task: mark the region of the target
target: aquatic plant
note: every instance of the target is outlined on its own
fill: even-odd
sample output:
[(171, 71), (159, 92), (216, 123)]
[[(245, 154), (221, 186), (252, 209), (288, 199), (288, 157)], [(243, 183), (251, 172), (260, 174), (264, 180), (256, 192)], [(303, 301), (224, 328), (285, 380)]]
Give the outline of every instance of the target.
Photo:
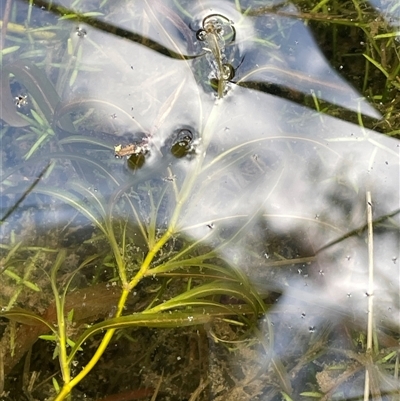
[[(45, 29), (19, 28), (24, 38), (45, 37), (46, 47), (23, 42), (20, 49), (8, 49), (8, 55), (18, 51), (18, 61), (10, 60), (4, 65), (2, 77), (3, 140), (8, 140), (19, 126), (20, 149), (12, 142), (13, 158), (6, 143), (7, 159), (17, 158), (17, 165), (4, 167), (2, 195), (11, 203), (2, 220), (3, 256), (1, 267), (3, 317), (10, 319), (9, 334), (2, 337), (0, 358), (6, 377), (39, 337), (53, 349), (61, 374), (50, 374), (54, 401), (66, 399), (83, 384), (87, 374), (98, 367), (112, 341), (123, 338), (134, 344), (138, 328), (178, 329), (192, 326), (200, 332), (204, 326), (214, 342), (257, 353), (258, 363), (243, 374), (244, 379), (220, 395), (226, 399), (237, 399), (246, 386), (269, 399), (352, 397), (360, 395), (359, 371), (366, 370), (366, 395), (397, 397), (398, 331), (390, 316), (375, 327), (370, 320), (365, 331), (359, 305), (353, 304), (353, 322), (345, 308), (335, 307), (335, 290), (358, 300), (338, 278), (358, 272), (344, 263), (366, 259), (373, 273), (372, 241), (387, 246), (380, 259), (386, 264), (398, 231), (397, 197), (393, 193), (394, 172), (398, 167), (398, 142), (367, 130), (376, 125), (379, 114), (367, 101), (358, 99), (359, 91), (379, 102), (396, 102), (391, 93), (397, 86), (399, 60), (392, 33), (377, 33), (369, 11), (363, 11), (354, 3), (357, 18), (350, 20), (350, 10), (336, 4), (333, 16), (323, 3), (302, 4), (302, 11), (236, 2), (218, 12), (192, 7), (188, 2), (128, 4), (123, 10), (105, 1), (97, 12), (83, 2), (74, 2), (74, 10), (38, 1), (60, 20)], [(292, 67), (283, 47), (285, 36), (304, 28), (296, 24), (298, 18), (335, 26), (332, 52), (336, 55), (340, 25), (364, 32), (368, 50), (361, 57), (365, 65), (372, 64), (385, 78), (370, 86), (372, 70), (366, 67), (362, 87), (354, 91), (327, 64), (310, 79), (305, 66)], [(396, 288), (386, 295), (370, 279), (365, 287), (372, 318), (372, 306), (383, 313), (385, 303), (394, 304)], [(185, 384), (195, 400), (210, 383), (202, 370), (198, 382)], [(170, 365), (151, 383), (155, 394), (173, 373)], [(379, 111), (385, 115), (381, 129), (390, 127), (393, 111), (382, 107)], [(9, 89), (10, 82), (23, 88), (15, 100)], [(74, 21), (73, 33), (66, 39), (64, 22)], [(305, 323), (291, 332), (293, 315)], [(386, 40), (386, 55), (378, 54), (380, 40)], [(261, 28), (267, 15), (273, 15), (271, 27)], [(340, 387), (350, 377), (355, 378), (350, 389)], [(366, 232), (369, 246), (367, 256), (362, 242)], [(290, 98), (304, 103), (308, 108), (286, 101)], [(359, 172), (375, 170), (372, 179)], [(326, 313), (332, 320), (327, 323), (318, 317)], [(53, 53), (47, 56), (46, 45), (52, 43)], [(398, 132), (393, 127), (387, 130), (390, 137)], [(333, 379), (329, 372), (334, 370), (341, 372)], [(318, 295), (306, 294), (305, 285)], [(372, 216), (372, 205), (377, 205), (377, 215)], [(113, 33), (114, 44), (104, 33)], [(29, 175), (29, 186), (20, 176)], [(383, 275), (379, 262), (374, 270)], [(350, 276), (348, 288), (356, 288)], [(119, 27), (113, 24), (123, 14)], [(366, 331), (366, 342), (358, 336)], [(199, 336), (202, 347), (208, 340)], [(15, 322), (23, 324), (15, 332)]]

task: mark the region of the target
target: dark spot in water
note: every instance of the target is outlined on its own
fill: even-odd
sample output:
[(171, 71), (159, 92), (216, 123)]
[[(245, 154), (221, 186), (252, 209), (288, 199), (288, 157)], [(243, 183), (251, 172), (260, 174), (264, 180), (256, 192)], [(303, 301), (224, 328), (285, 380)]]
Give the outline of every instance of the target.
[(144, 164), (145, 162), (145, 155), (143, 154), (133, 154), (135, 155), (131, 155), (128, 159), (127, 165), (129, 169), (134, 170), (140, 169)]
[(194, 146), (194, 141), (195, 137), (192, 130), (188, 128), (180, 128), (175, 131), (171, 137), (170, 143), (168, 145), (173, 156), (177, 158), (181, 158), (193, 153), (195, 149)]

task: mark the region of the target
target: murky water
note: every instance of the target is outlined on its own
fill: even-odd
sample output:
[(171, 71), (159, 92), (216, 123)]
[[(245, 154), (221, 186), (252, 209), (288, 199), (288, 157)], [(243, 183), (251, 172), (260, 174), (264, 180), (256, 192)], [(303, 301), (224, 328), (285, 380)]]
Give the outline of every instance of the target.
[[(351, 83), (353, 58), (331, 53), (329, 35), (345, 35), (335, 30), (349, 22), (347, 41), (357, 41), (356, 55), (366, 48), (356, 25), (339, 14), (341, 5), (314, 5), (320, 19), (340, 21), (325, 30), (325, 44), (319, 35), (319, 18), (310, 18), (310, 4), (240, 1), (178, 2), (178, 0), (129, 2), (63, 1), (49, 9), (43, 1), (31, 8), (23, 1), (13, 1), (9, 15), (4, 4), (2, 17), (9, 20), (2, 56), (2, 160), (1, 207), (2, 213), (1, 306), (14, 325), (3, 324), (0, 358), (0, 399), (64, 399), (50, 379), (52, 375), (63, 388), (59, 359), (52, 360), (53, 339), (39, 340), (30, 352), (37, 337), (50, 331), (39, 324), (29, 328), (34, 318), (20, 313), (16, 317), (7, 312), (21, 308), (55, 324), (54, 286), (66, 294), (66, 312), (75, 311), (66, 335), (77, 342), (84, 330), (82, 323), (93, 325), (94, 342), (87, 337), (70, 363), (70, 380), (85, 368), (107, 330), (118, 329), (93, 372), (72, 389), (73, 399), (114, 400), (148, 397), (158, 391), (162, 400), (325, 400), (398, 399), (400, 388), (398, 382), (400, 318), (399, 225), (399, 139), (370, 129), (389, 119), (383, 97), (392, 95), (393, 116), (399, 112), (395, 84), (383, 95), (380, 110), (371, 88), (364, 91), (371, 99), (361, 96), (364, 71)], [(373, 3), (365, 22), (378, 15), (388, 34), (398, 23), (399, 7), (393, 2)], [(145, 311), (153, 320), (123, 323), (119, 316), (146, 316)], [(397, 65), (387, 49), (387, 68)], [(118, 301), (124, 289), (129, 301)], [(367, 86), (380, 85), (369, 77)], [(399, 38), (392, 34), (390, 46)]]

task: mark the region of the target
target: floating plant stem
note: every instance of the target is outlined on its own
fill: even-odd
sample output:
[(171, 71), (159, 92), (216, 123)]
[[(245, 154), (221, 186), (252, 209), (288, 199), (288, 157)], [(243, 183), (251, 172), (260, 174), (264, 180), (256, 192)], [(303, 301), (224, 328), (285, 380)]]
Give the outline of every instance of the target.
[(226, 58), (224, 53), (226, 45), (226, 40), (234, 40), (235, 36), (235, 32), (231, 22), (221, 15), (214, 14), (204, 18), (202, 28), (197, 33), (197, 37), (200, 41), (204, 41), (206, 46), (203, 49), (213, 56), (208, 58), (212, 70), (215, 74), (218, 82), (217, 89), (218, 98), (222, 98), (226, 88), (226, 84), (231, 74), (231, 70), (229, 66), (226, 62)]

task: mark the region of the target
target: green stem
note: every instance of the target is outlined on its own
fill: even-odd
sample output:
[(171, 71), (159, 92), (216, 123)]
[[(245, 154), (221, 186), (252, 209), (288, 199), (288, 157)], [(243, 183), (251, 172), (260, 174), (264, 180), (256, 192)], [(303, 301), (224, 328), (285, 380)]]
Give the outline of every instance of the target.
[[(126, 278), (125, 265), (123, 261), (112, 229), (111, 216), (109, 216), (108, 225), (109, 238), (116, 258), (118, 267), (123, 285), (122, 293), (118, 304), (118, 308), (115, 317), (121, 316), (128, 296), (130, 292), (141, 280), (149, 269), (152, 262), (155, 256), (175, 232), (178, 220), (182, 209), (200, 172), (205, 155), (205, 150), (199, 157), (194, 171), (186, 177), (181, 190), (179, 194), (179, 198), (170, 222), (169, 227), (163, 235), (149, 251), (139, 271), (131, 281), (127, 284)], [(92, 369), (98, 362), (111, 340), (116, 330), (117, 329), (109, 329), (105, 334), (100, 344), (95, 353), (89, 362), (77, 376), (70, 381), (66, 382), (54, 401), (62, 401), (71, 391)], [(216, 104), (212, 110), (203, 131), (203, 142), (206, 150), (209, 141), (212, 127), (220, 106)]]
[(51, 272), (51, 284), (55, 300), (57, 316), (58, 331), (57, 334), (58, 339), (59, 359), (64, 385), (64, 386), (69, 383), (71, 378), (67, 352), (67, 342), (66, 327), (64, 313), (64, 305), (65, 299), (61, 297), (58, 290), (57, 285), (56, 275), (59, 268), (65, 260), (66, 256), (66, 250), (61, 250), (57, 256), (56, 260)]
[[(65, 399), (65, 397), (69, 395), (71, 391), (92, 369), (98, 362), (101, 357), (105, 351), (113, 336), (116, 330), (117, 329), (109, 329), (105, 334), (102, 340), (95, 353), (92, 357), (88, 364), (84, 367), (80, 373), (69, 382), (64, 382), (64, 385), (60, 392), (57, 396), (54, 401), (61, 401)], [(119, 317), (121, 315), (128, 296), (130, 291), (123, 289), (118, 305), (117, 313), (115, 317)]]
[(135, 276), (130, 282), (128, 286), (128, 291), (131, 291), (142, 279), (145, 275), (148, 270), (153, 259), (158, 252), (165, 244), (169, 240), (173, 234), (173, 227), (170, 227), (155, 245), (148, 253), (139, 271)]
[(127, 286), (128, 280), (126, 274), (125, 263), (124, 259), (121, 254), (118, 244), (115, 238), (114, 232), (111, 221), (111, 217), (110, 215), (107, 229), (108, 239), (111, 245), (117, 265), (118, 270), (120, 279), (123, 287)]

